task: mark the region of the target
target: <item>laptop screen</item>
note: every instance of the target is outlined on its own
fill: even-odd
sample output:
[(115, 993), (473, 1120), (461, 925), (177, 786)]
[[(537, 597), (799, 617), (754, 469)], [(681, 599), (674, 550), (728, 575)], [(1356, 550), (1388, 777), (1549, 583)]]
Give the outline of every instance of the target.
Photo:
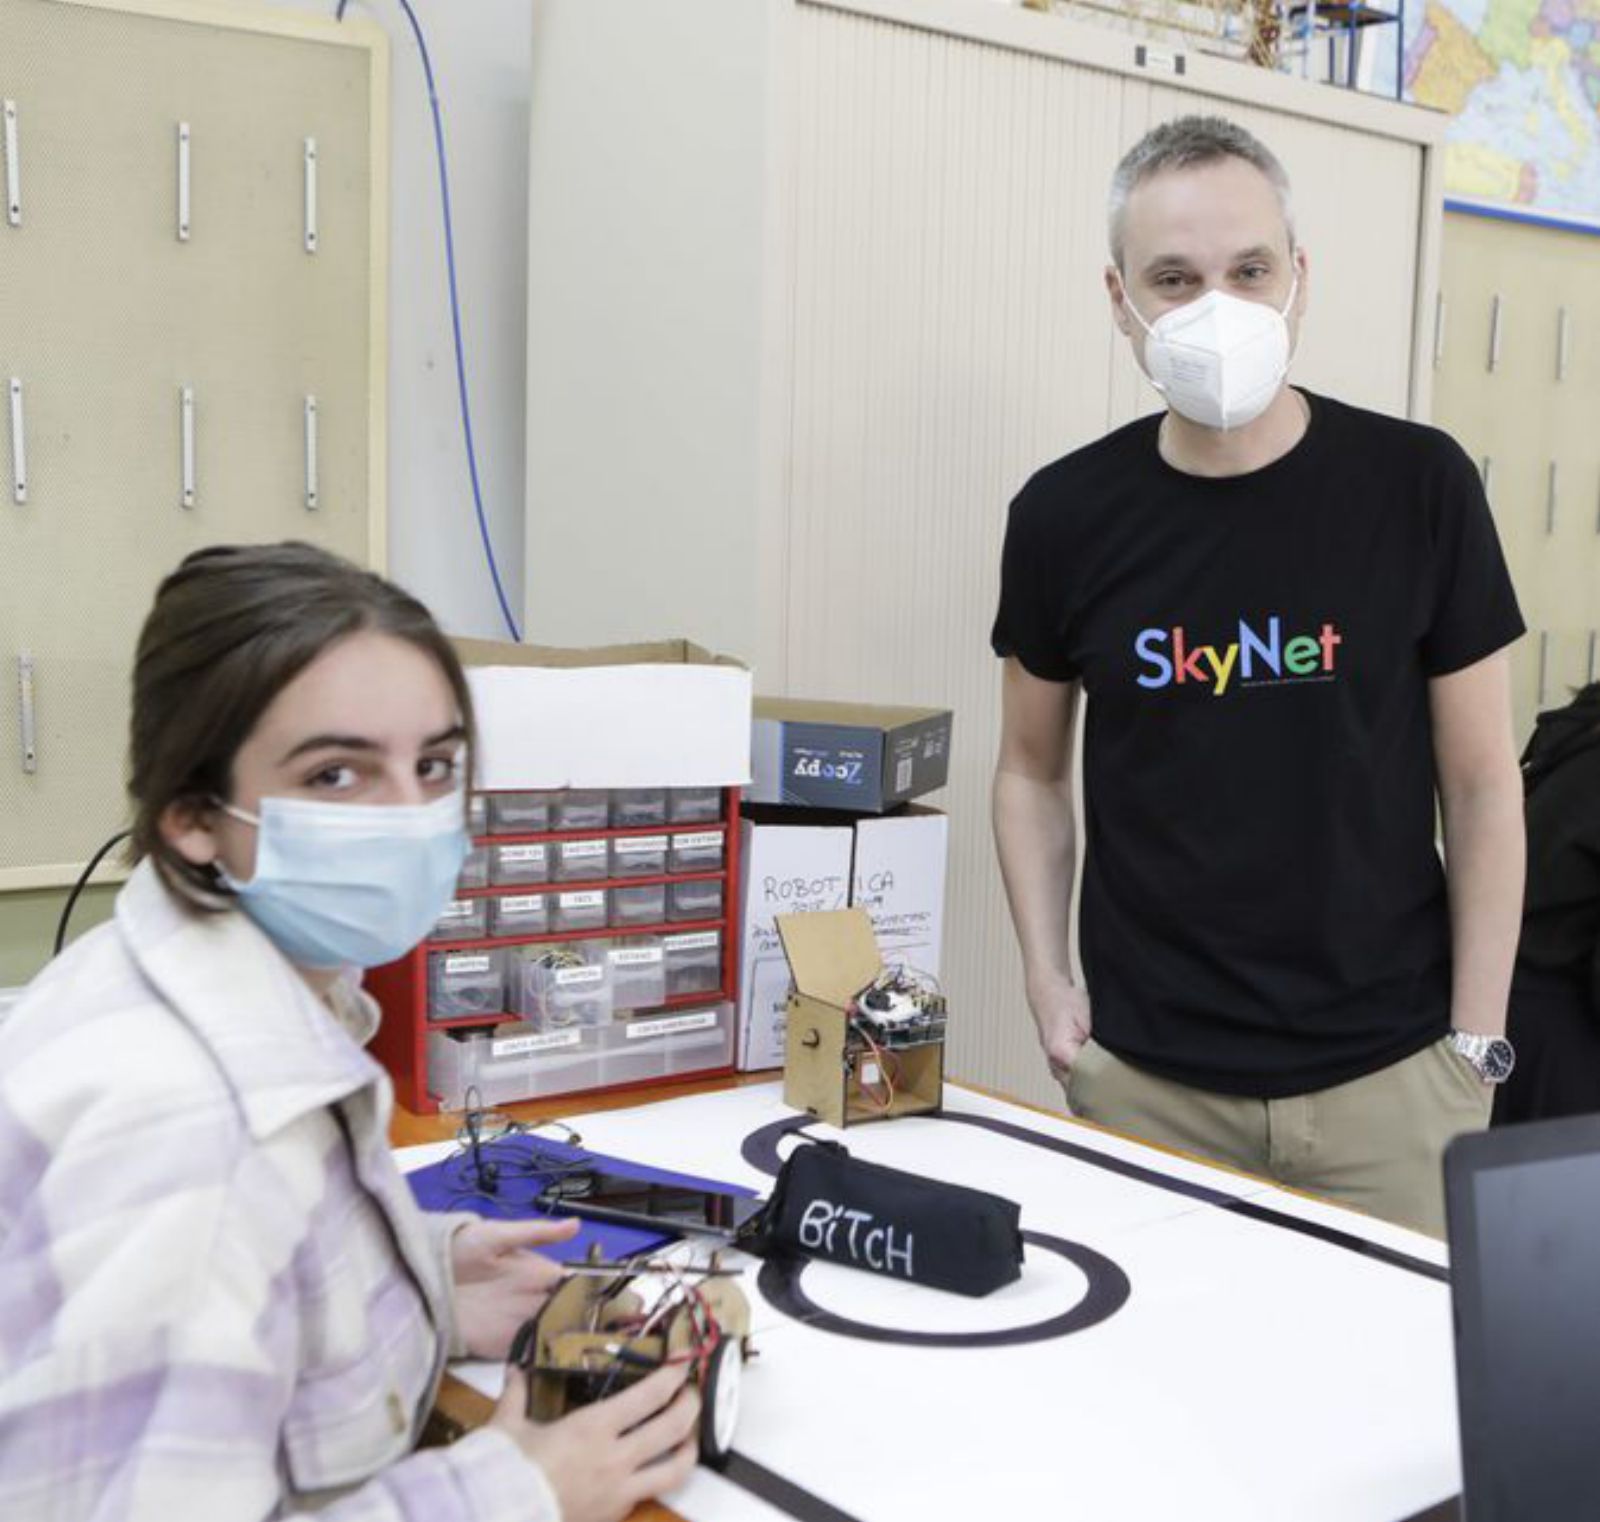
[(1452, 1146), (1446, 1166), (1467, 1522), (1564, 1522), (1575, 1517), (1600, 1518), (1600, 1116), (1463, 1137)]

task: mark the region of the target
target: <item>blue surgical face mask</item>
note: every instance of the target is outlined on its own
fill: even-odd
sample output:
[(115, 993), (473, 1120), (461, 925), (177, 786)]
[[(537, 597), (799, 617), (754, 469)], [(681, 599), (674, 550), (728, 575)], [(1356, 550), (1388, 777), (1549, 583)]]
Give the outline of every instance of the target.
[(258, 817), (222, 802), (223, 811), (258, 828), (254, 877), (243, 883), (221, 871), (222, 881), (237, 894), (243, 911), (266, 933), (290, 961), (305, 968), (372, 967), (395, 960), (423, 940), (452, 896), (468, 849), (463, 795), (458, 791), (423, 806), (369, 805), (274, 797), (263, 798)]

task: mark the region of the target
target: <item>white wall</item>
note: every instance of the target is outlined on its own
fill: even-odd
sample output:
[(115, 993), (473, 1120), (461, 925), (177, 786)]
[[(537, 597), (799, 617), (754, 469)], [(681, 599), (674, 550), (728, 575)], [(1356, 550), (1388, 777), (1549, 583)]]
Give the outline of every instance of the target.
[(763, 610), (757, 565), (762, 487), (762, 322), (766, 266), (768, 66), (774, 22), (789, 0), (540, 0), (535, 20), (530, 165), (528, 419), (529, 515), (526, 550), (531, 637), (541, 643), (592, 644), (682, 635), (760, 665)]
[[(445, 125), (455, 226), (457, 267), (477, 449), (485, 509), (512, 611), (523, 619), (528, 129), (533, 0), (411, 0), (430, 48)], [(353, 0), (346, 15), (362, 15), (382, 25), (392, 38), (392, 136), (389, 361), (389, 574), (425, 601), (448, 630), (462, 634), (506, 638), (476, 526), (459, 415), (435, 150), (423, 72), (409, 27), (396, 0)], [(332, 16), (334, 1), (266, 0), (276, 7)]]

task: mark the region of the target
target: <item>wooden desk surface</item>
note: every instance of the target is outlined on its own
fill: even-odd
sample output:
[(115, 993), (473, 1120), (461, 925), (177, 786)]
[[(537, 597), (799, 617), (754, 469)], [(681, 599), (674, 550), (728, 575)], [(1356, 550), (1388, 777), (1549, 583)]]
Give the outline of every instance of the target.
[[(725, 1091), (731, 1088), (771, 1082), (775, 1075), (767, 1072), (657, 1085), (607, 1094), (576, 1094), (496, 1108), (525, 1124), (561, 1119), (572, 1114), (633, 1107), (664, 1099)], [(435, 1414), (448, 1430), (471, 1430), (484, 1423), (494, 1406), (482, 1393), (446, 1373), (437, 1397)], [(390, 1129), (391, 1145), (396, 1148), (454, 1139), (460, 1126), (460, 1113), (453, 1112), (427, 1116), (413, 1114), (396, 1103)], [(657, 1503), (644, 1503), (629, 1514), (629, 1522), (684, 1522), (679, 1514)]]

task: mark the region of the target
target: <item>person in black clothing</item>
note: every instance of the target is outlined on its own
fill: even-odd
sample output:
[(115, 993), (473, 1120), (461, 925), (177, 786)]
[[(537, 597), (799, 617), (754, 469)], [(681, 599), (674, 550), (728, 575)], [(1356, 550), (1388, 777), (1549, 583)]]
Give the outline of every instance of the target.
[(1508, 1034), (1517, 1050), (1516, 1068), (1495, 1097), (1495, 1125), (1600, 1111), (1600, 681), (1585, 687), (1568, 706), (1541, 714), (1522, 760), (1525, 787), (1528, 858), (1523, 924), (1509, 1006)]
[[(1295, 238), (1286, 173), (1264, 144), (1225, 119), (1189, 117), (1158, 125), (1122, 159), (1111, 185), (1107, 287), (1112, 319), (1167, 405), (1037, 470), (1011, 504), (992, 647), (1004, 660), (1002, 733), (994, 787), (995, 836), (1043, 1055), (1076, 1115), (1441, 1234), (1440, 1154), (1453, 1135), (1488, 1124), (1494, 1088), (1515, 1060), (1503, 1035), (1523, 883), (1522, 794), (1510, 724), (1508, 649), (1524, 628), (1477, 470), (1442, 431), (1321, 396), (1287, 380), (1311, 279), (1307, 251)], [(1071, 734), (1083, 709), (1083, 875), (1076, 893)], [(1068, 946), (1076, 914), (1082, 977)]]

